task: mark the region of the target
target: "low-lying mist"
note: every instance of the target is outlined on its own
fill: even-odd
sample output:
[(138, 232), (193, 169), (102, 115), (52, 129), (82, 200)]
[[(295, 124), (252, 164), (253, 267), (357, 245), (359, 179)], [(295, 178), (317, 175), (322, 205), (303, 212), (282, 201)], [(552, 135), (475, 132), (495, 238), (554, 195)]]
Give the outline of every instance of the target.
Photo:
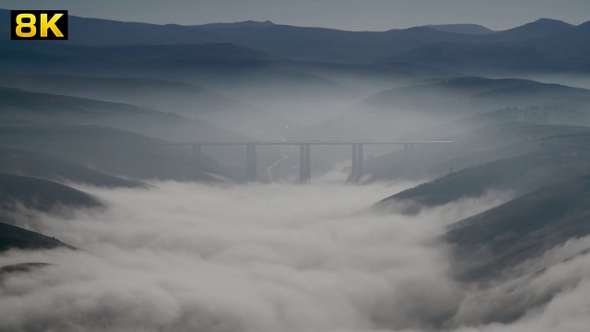
[[(581, 331), (588, 326), (588, 306), (575, 307), (582, 296), (590, 292), (587, 269), (588, 254), (562, 264), (559, 268), (539, 269), (541, 262), (529, 262), (524, 268), (538, 272), (525, 287), (518, 288), (519, 300), (525, 303), (539, 294), (554, 294), (547, 306), (526, 313), (523, 318), (507, 325), (486, 322), (486, 312), (499, 304), (509, 308), (505, 294), (511, 289), (498, 287), (484, 292), (455, 282), (447, 246), (439, 239), (448, 224), (501, 203), (510, 198), (510, 193), (490, 193), (478, 199), (465, 200), (426, 210), (414, 216), (372, 214), (365, 209), (371, 204), (405, 188), (411, 184), (354, 186), (325, 183), (305, 185), (210, 185), (169, 182), (158, 182), (149, 189), (110, 189), (83, 188), (108, 204), (105, 210), (77, 211), (71, 220), (41, 215), (39, 230), (80, 249), (32, 252), (12, 251), (0, 256), (0, 266), (31, 262), (50, 263), (27, 273), (13, 273), (0, 276), (0, 331), (9, 331), (377, 331), (421, 331), (441, 329), (464, 331)], [(560, 251), (582, 253), (581, 244), (570, 243), (541, 259), (545, 261), (561, 256)]]

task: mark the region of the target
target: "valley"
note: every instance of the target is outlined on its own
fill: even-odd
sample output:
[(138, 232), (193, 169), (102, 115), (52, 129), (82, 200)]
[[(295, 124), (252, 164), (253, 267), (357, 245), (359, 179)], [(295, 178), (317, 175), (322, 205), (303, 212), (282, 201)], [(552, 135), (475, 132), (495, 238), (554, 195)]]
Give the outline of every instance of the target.
[[(0, 317), (0, 331), (451, 331), (456, 332), (587, 331), (588, 313), (590, 242), (589, 204), (590, 176), (590, 23), (573, 24), (545, 17), (504, 31), (476, 24), (428, 24), (384, 31), (353, 31), (255, 21), (190, 25), (130, 22), (69, 15), (69, 41), (10, 41), (7, 27), (0, 25)], [(9, 21), (10, 10), (0, 9), (0, 21)]]

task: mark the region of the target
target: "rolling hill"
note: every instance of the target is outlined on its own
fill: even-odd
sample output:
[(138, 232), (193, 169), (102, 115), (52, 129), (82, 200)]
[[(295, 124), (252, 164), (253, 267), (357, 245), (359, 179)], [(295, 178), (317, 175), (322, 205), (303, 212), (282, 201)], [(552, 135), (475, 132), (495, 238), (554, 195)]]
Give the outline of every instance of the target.
[(542, 140), (539, 151), (518, 156), (489, 162), (482, 165), (466, 168), (411, 189), (399, 193), (381, 201), (375, 206), (390, 209), (401, 208), (408, 213), (418, 212), (422, 207), (429, 207), (442, 205), (465, 198), (475, 198), (486, 194), (489, 190), (498, 191), (507, 191), (519, 196), (546, 186), (590, 173), (590, 155), (583, 145), (589, 140), (570, 137), (568, 145), (563, 144), (564, 138), (559, 139), (560, 144), (554, 144), (552, 139)]
[[(400, 151), (373, 158), (365, 162), (365, 172), (369, 175), (367, 181), (381, 181), (387, 179), (413, 179), (420, 180), (436, 178), (468, 168), (480, 166), (495, 161), (529, 155), (533, 157), (535, 153), (555, 151), (559, 155), (563, 150), (568, 151), (583, 150), (589, 131), (588, 127), (580, 126), (554, 125), (541, 125), (525, 122), (516, 122), (503, 118), (497, 119), (491, 118), (490, 122), (474, 126), (468, 129), (457, 129), (457, 133), (447, 132), (442, 136), (437, 136), (436, 139), (445, 139), (454, 141), (454, 143), (442, 146), (417, 146), (410, 154)], [(400, 139), (407, 139), (415, 136), (409, 135)], [(435, 128), (431, 129), (437, 134), (441, 134)], [(426, 134), (423, 139), (432, 139)], [(452, 130), (454, 126), (445, 127)]]
[(544, 18), (542, 18), (535, 21), (514, 28), (488, 35), (482, 36), (482, 40), (488, 43), (493, 42), (518, 42), (551, 36), (554, 36), (569, 30), (575, 26), (559, 20)]
[(153, 136), (163, 139), (175, 141), (192, 140), (236, 139), (241, 138), (242, 136), (195, 119), (188, 118), (172, 113), (166, 113), (133, 105), (117, 103), (60, 95), (37, 93), (16, 89), (0, 88), (0, 120), (18, 120), (37, 125), (103, 125)]
[[(88, 77), (61, 75), (0, 75), (0, 85), (61, 96), (65, 95), (94, 100), (93, 108), (119, 109), (123, 112), (130, 110), (128, 106), (103, 103), (104, 101), (135, 105), (143, 108), (144, 115), (132, 115), (138, 119), (149, 114), (153, 116), (153, 110), (161, 110), (167, 115), (153, 121), (166, 126), (166, 120), (171, 120), (170, 112), (185, 117), (173, 124), (175, 128), (170, 131), (177, 135), (182, 130), (178, 125), (186, 126), (192, 122), (194, 126), (183, 131), (193, 133), (193, 139), (205, 139), (212, 140), (221, 138), (230, 139), (238, 139), (238, 135), (228, 131), (238, 132), (244, 135), (251, 135), (252, 131), (261, 132), (274, 126), (283, 127), (291, 124), (286, 120), (254, 107), (194, 84), (146, 78), (122, 77)], [(123, 128), (132, 129), (166, 139), (182, 139), (184, 138), (165, 137), (128, 126)], [(75, 107), (74, 102), (81, 103), (83, 99), (79, 99), (66, 106), (71, 109)], [(29, 99), (41, 98), (40, 95), (29, 94)], [(227, 130), (216, 129), (220, 132), (214, 133), (214, 126)], [(121, 122), (117, 120), (117, 124), (111, 126), (120, 127)], [(186, 134), (185, 139), (191, 139), (190, 135)], [(92, 101), (85, 101), (88, 105)], [(54, 96), (55, 100), (60, 96)]]
[(220, 166), (205, 155), (198, 166), (189, 148), (161, 144), (165, 142), (147, 136), (120, 130), (92, 125), (88, 126), (71, 126), (5, 126), (0, 128), (0, 139), (1, 145), (7, 148), (31, 151), (44, 154), (78, 164), (111, 175), (134, 179), (151, 179), (189, 181), (216, 181), (227, 176)]
[(83, 192), (61, 184), (41, 179), (0, 173), (0, 218), (3, 222), (18, 226), (22, 226), (35, 229), (35, 222), (38, 212), (48, 213), (64, 217), (69, 216), (71, 211), (75, 209), (81, 209), (100, 208), (105, 206), (99, 200), (92, 196)]
[(530, 80), (511, 78), (493, 79), (482, 77), (457, 77), (440, 80), (431, 83), (388, 90), (373, 95), (365, 99), (364, 104), (368, 106), (374, 106), (383, 113), (396, 109), (414, 112), (426, 112), (440, 115), (459, 116), (472, 115), (478, 112), (490, 112), (507, 106), (514, 107), (543, 106), (550, 104), (556, 106), (561, 102), (565, 104), (570, 104), (572, 100), (590, 100), (590, 90), (577, 88), (556, 84), (543, 83)]
[(587, 175), (555, 183), (515, 199), (495, 208), (453, 224), (445, 239), (454, 246), (454, 252), (457, 263), (461, 268), (460, 277), (465, 280), (484, 279), (498, 277), (507, 270), (526, 260), (537, 257), (546, 251), (573, 238), (578, 238), (590, 234), (590, 225), (587, 220), (590, 215), (588, 196), (590, 185)]
[(97, 199), (81, 191), (53, 182), (41, 179), (0, 173), (0, 200), (2, 208), (9, 208), (17, 204), (21, 205), (28, 209), (36, 210), (44, 212), (48, 212), (59, 205), (74, 208), (90, 208), (104, 206)]
[(377, 63), (391, 63), (402, 62), (430, 66), (463, 72), (472, 75), (488, 75), (503, 76), (546, 73), (556, 73), (569, 71), (583, 64), (574, 62), (560, 55), (551, 54), (522, 43), (450, 43), (443, 42), (424, 45), (411, 50), (378, 60)]
[(141, 182), (137, 181), (120, 178), (105, 174), (71, 162), (40, 153), (20, 150), (0, 148), (0, 172), (3, 173), (38, 178), (63, 183), (74, 183), (90, 185), (101, 187), (146, 187)]
[[(0, 252), (6, 251), (11, 249), (30, 250), (45, 250), (59, 248), (74, 248), (52, 237), (50, 237), (12, 225), (0, 222)], [(30, 263), (26, 265), (1, 267), (0, 270), (0, 278), (6, 273), (25, 270), (31, 267), (35, 267), (36, 263)]]

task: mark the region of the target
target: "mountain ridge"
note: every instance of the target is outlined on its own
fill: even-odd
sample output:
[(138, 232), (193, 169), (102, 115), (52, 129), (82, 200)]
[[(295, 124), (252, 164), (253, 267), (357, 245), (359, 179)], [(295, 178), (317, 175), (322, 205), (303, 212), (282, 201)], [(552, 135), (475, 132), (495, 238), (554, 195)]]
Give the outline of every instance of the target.
[[(69, 44), (106, 45), (141, 44), (161, 44), (230, 43), (256, 49), (282, 57), (303, 61), (318, 61), (342, 63), (370, 63), (378, 59), (409, 51), (415, 48), (432, 43), (450, 42), (472, 44), (502, 42), (518, 42), (550, 36), (571, 29), (573, 25), (557, 20), (543, 18), (514, 28), (502, 31), (489, 31), (484, 27), (473, 25), (437, 25), (378, 31), (351, 31), (326, 28), (293, 26), (273, 23), (269, 21), (258, 22), (250, 21), (231, 23), (212, 23), (200, 25), (183, 25), (169, 24), (163, 25), (135, 22), (127, 22), (70, 16), (70, 37)], [(465, 34), (466, 29), (475, 29), (480, 32), (476, 34)], [(0, 10), (0, 16), (8, 17), (8, 10)], [(87, 36), (94, 36), (90, 40)]]

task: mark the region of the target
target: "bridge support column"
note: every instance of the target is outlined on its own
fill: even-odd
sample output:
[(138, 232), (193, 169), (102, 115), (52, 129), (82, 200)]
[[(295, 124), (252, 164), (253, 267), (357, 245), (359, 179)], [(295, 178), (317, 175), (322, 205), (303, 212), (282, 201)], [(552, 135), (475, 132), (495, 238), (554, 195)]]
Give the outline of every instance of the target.
[(352, 144), (352, 167), (350, 179), (354, 182), (357, 182), (363, 175), (364, 170), (363, 169), (364, 163), (363, 148), (363, 144)]
[(299, 168), (300, 174), (300, 182), (302, 182), (303, 184), (305, 177), (305, 171), (304, 167), (305, 163), (305, 149), (304, 144), (300, 144), (299, 146), (300, 150), (299, 154), (300, 154)]
[(358, 144), (352, 144), (352, 166), (350, 179), (354, 181), (357, 173), (358, 165)]
[(256, 145), (254, 144), (247, 144), (246, 147), (247, 156), (246, 173), (246, 177), (248, 181), (257, 181), (257, 164), (256, 149)]
[(193, 144), (192, 146), (193, 160), (195, 167), (199, 170), (201, 169), (202, 165), (202, 157), (201, 144)]
[(363, 146), (364, 145), (360, 144), (358, 146), (358, 162), (357, 160), (358, 166), (358, 181), (364, 174), (364, 163)]
[(306, 149), (306, 181), (310, 181), (311, 179), (311, 162), (310, 149), (310, 145), (308, 144), (305, 145)]
[(311, 167), (310, 148), (310, 144), (300, 144), (300, 182), (303, 183), (308, 182), (311, 178)]

